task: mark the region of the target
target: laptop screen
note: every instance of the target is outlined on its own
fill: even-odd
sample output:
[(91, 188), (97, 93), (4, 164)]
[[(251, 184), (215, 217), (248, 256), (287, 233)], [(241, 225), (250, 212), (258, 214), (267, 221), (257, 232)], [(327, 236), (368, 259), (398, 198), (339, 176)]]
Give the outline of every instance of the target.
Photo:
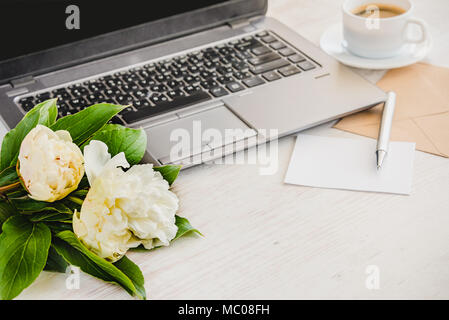
[(45, 50), (66, 44), (150, 22), (179, 14), (184, 12), (191, 11), (219, 4), (228, 0), (163, 0), (159, 1), (153, 0), (68, 0), (0, 0), (0, 28), (2, 35), (2, 43), (0, 53), (0, 61), (6, 60)]
[(1, 34), (0, 55), (0, 85), (29, 76), (35, 76), (128, 51), (223, 24), (228, 21), (265, 14), (267, 7), (267, 0), (0, 0), (0, 30)]

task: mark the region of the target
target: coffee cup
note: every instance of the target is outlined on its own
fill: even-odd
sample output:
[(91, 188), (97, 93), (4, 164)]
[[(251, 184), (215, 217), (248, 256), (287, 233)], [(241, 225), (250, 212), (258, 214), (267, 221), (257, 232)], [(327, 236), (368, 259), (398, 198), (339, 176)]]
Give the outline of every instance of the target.
[[(413, 9), (413, 4), (408, 0), (346, 0), (343, 4), (342, 8), (343, 16), (343, 35), (344, 41), (343, 45), (347, 50), (356, 55), (367, 58), (377, 59), (393, 57), (399, 54), (406, 44), (413, 43), (422, 43), (428, 41), (428, 29), (425, 22), (419, 19), (412, 17)], [(411, 35), (412, 25), (415, 25), (420, 29), (419, 36)]]

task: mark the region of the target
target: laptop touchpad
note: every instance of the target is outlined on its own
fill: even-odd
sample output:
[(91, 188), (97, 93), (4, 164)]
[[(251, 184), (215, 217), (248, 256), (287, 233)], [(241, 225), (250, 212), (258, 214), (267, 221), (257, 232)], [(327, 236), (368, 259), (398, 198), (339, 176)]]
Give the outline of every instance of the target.
[(191, 115), (163, 124), (145, 128), (148, 138), (148, 149), (154, 157), (164, 164), (176, 162), (181, 159), (222, 146), (255, 134), (254, 130), (252, 130), (228, 109), (224, 105), (219, 107)]

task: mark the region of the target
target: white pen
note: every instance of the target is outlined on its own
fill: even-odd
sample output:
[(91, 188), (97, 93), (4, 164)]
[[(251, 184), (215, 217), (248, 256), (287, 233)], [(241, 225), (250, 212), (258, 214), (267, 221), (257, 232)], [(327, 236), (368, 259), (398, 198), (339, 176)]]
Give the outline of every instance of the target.
[(388, 152), (389, 141), (393, 118), (396, 100), (396, 94), (392, 91), (387, 92), (387, 99), (384, 105), (383, 110), (378, 139), (376, 151), (377, 163), (377, 169), (380, 169)]

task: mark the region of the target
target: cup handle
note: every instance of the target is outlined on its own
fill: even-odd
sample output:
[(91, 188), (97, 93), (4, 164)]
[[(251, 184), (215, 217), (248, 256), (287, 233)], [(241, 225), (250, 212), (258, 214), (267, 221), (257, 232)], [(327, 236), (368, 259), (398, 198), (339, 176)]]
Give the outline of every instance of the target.
[[(428, 40), (428, 27), (425, 21), (424, 21), (420, 19), (413, 18), (409, 18), (406, 23), (406, 25), (404, 31), (404, 39), (406, 42), (413, 43), (422, 43)], [(412, 38), (408, 35), (407, 34), (407, 29), (409, 25), (414, 24), (419, 26), (421, 30), (421, 37), (417, 39)]]

